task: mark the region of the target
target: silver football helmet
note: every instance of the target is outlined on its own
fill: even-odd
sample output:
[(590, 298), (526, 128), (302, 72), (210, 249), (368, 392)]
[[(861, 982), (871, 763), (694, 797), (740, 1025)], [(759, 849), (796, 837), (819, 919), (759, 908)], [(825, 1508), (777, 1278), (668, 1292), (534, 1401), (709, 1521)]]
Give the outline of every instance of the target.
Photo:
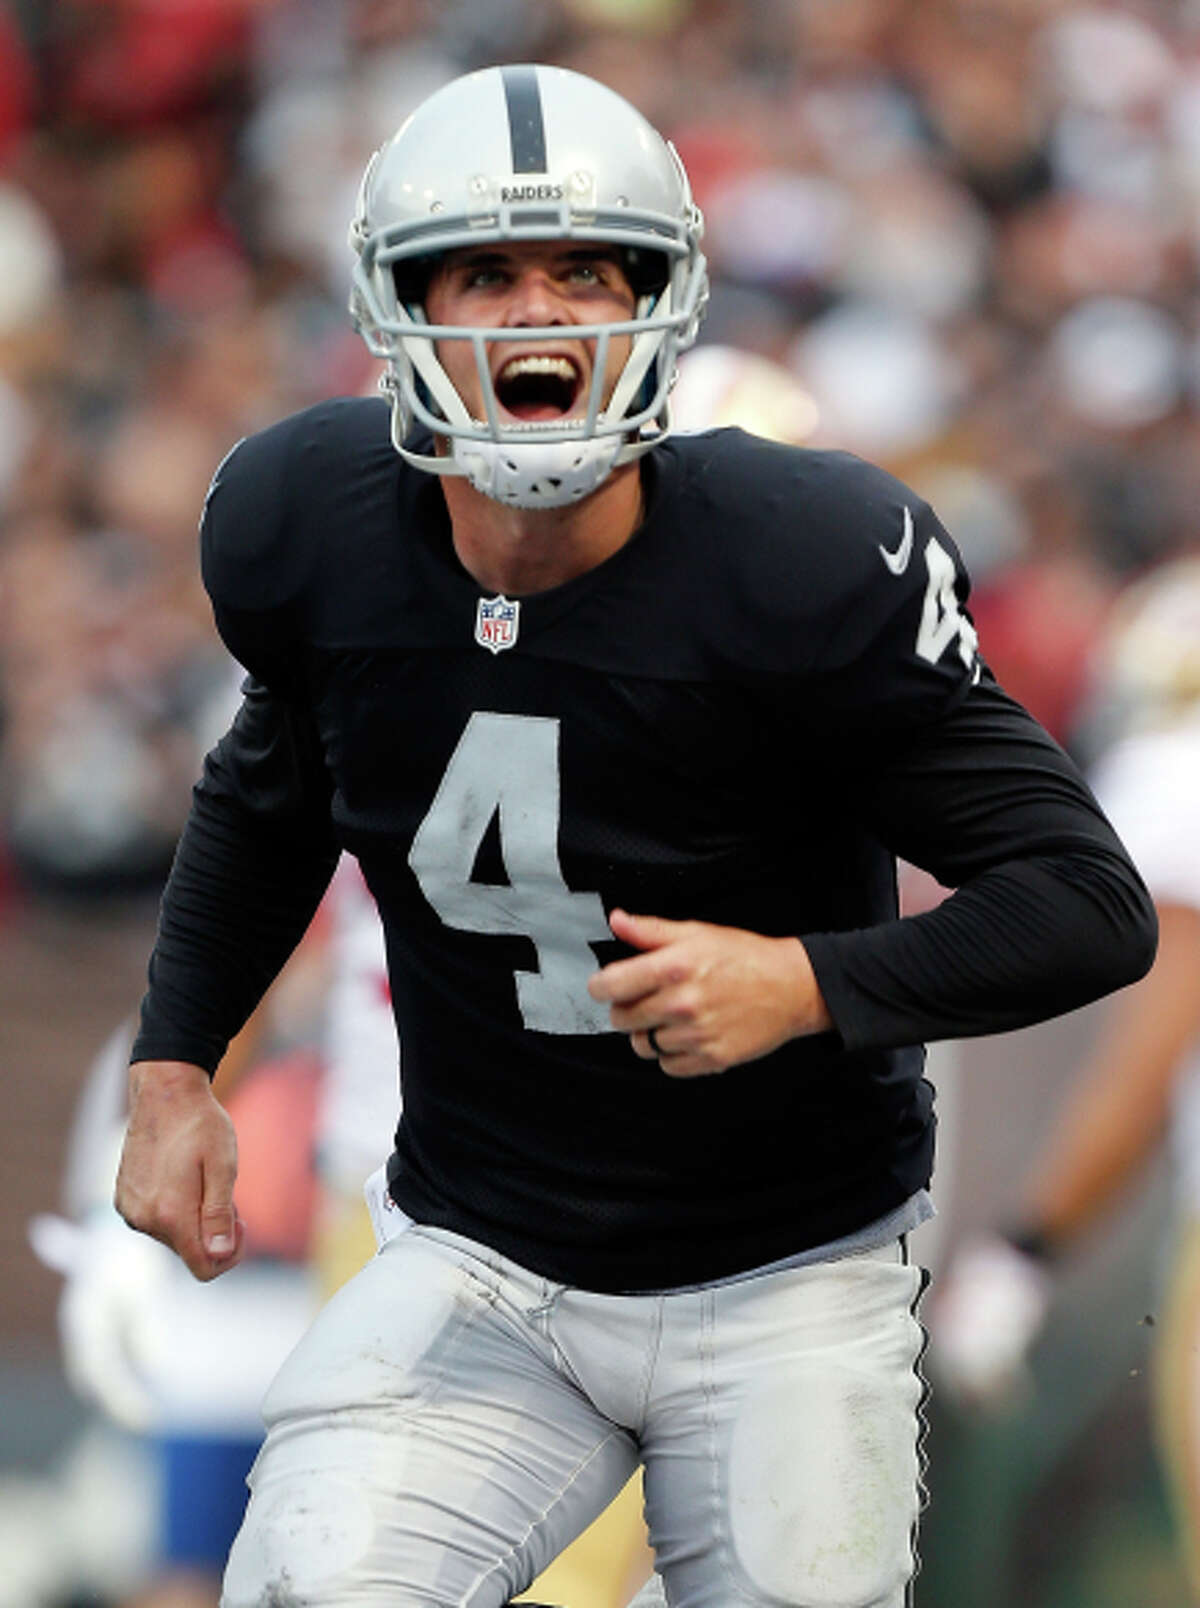
[[(465, 475), (483, 494), (523, 508), (566, 506), (591, 492), (616, 465), (628, 462), (661, 440), (669, 428), (667, 398), (675, 377), (677, 356), (694, 341), (707, 298), (706, 264), (700, 248), (702, 221), (676, 150), (623, 98), (583, 75), (555, 67), (525, 65), (482, 69), (451, 82), (422, 104), (372, 159), (363, 178), (349, 241), (356, 254), (350, 310), (370, 350), (388, 364), (382, 387), (391, 395), (394, 444), (408, 462), (433, 473)], [(621, 322), (571, 326), (571, 336), (597, 342), (593, 379), (584, 410), (578, 403), (559, 421), (524, 422), (505, 412), (490, 374), (487, 348), (496, 341), (555, 339), (562, 329), (432, 325), (424, 314), (424, 289), (439, 254), (482, 244), (571, 239), (619, 249), (637, 300), (634, 317)], [(486, 417), (474, 419), (437, 356), (435, 342), (471, 343)], [(601, 394), (610, 340), (630, 336), (630, 353), (609, 398)], [(414, 419), (449, 441), (446, 455), (416, 452), (405, 443)]]

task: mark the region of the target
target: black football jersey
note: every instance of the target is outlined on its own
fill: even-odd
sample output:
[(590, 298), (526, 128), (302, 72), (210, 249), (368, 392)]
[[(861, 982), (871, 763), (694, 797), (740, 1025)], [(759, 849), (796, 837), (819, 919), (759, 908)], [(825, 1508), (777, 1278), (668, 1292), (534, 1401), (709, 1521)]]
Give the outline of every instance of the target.
[[(398, 459), (382, 402), (324, 404), (239, 445), (218, 471), (204, 514), (202, 564), (222, 637), (251, 676), (239, 721), (209, 761), (167, 894), (136, 1057), (214, 1062), (305, 926), (341, 849), (358, 856), (384, 922), (403, 1071), (403, 1112), (388, 1173), (394, 1200), (415, 1219), (471, 1235), (547, 1276), (602, 1290), (654, 1289), (719, 1277), (847, 1234), (896, 1206), (930, 1179), (934, 1128), (921, 1039), (1016, 1026), (1110, 988), (1149, 919), (1138, 878), (1069, 761), (997, 687), (979, 659), (959, 554), (929, 508), (893, 478), (845, 454), (795, 450), (729, 430), (670, 440), (644, 460), (646, 518), (632, 539), (600, 566), (554, 590), (516, 599), (485, 593), (458, 561), (439, 482)], [(590, 974), (624, 952), (607, 927), (612, 907), (803, 937), (838, 1028), (717, 1076), (676, 1081), (638, 1057), (586, 989)], [(895, 854), (919, 862), (960, 892), (938, 912), (897, 921)]]

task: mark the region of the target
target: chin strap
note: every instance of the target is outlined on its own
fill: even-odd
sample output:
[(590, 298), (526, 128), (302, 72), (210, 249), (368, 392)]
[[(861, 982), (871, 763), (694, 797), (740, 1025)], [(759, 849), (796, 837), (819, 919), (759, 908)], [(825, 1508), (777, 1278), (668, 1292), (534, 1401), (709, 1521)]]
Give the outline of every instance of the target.
[[(399, 343), (404, 354), (449, 423), (468, 429), (475, 424), (461, 397), (438, 360), (428, 336), (403, 336)], [(482, 375), (480, 383), (487, 383), (487, 375)]]
[(566, 507), (594, 491), (615, 465), (625, 443), (619, 435), (553, 443), (476, 441), (459, 438), (452, 440), (452, 457), (477, 490), (507, 505), (527, 509)]
[[(642, 331), (636, 338), (608, 405), (601, 417), (605, 419), (622, 418), (629, 412), (652, 364), (664, 343), (662, 331)], [(655, 318), (670, 311), (671, 292), (669, 283), (655, 304), (648, 296), (640, 303), (637, 312), (639, 318)]]

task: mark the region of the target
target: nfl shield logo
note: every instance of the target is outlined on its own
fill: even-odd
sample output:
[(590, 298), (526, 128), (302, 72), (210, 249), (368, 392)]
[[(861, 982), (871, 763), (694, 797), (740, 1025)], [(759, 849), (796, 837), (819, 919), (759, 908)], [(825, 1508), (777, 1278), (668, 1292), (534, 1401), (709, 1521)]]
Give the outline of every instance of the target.
[(478, 601), (475, 628), (475, 641), (495, 654), (512, 646), (517, 639), (520, 601), (510, 601), (502, 594), (490, 599), (482, 598)]

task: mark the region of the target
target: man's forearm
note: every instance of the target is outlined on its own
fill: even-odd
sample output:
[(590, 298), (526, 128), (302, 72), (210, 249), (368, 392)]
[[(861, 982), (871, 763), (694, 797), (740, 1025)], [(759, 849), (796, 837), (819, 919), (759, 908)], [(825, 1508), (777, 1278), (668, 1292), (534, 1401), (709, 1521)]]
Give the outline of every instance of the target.
[(199, 790), (164, 895), (157, 941), (150, 962), (150, 987), (143, 1002), (140, 1030), (132, 1051), (132, 1060), (190, 1062), (212, 1071), (306, 931), (336, 865), (337, 851), (331, 842), (311, 846), (302, 836), (276, 830), (246, 815), (233, 800)]
[(1092, 852), (1043, 857), (999, 866), (928, 912), (857, 932), (806, 936), (805, 941), (820, 988), (846, 1046), (853, 1049), (915, 1043), (1013, 1030), (1078, 1007), (1143, 976), (1153, 960), (1156, 929), (1153, 906), (1132, 869), (1116, 855)]

